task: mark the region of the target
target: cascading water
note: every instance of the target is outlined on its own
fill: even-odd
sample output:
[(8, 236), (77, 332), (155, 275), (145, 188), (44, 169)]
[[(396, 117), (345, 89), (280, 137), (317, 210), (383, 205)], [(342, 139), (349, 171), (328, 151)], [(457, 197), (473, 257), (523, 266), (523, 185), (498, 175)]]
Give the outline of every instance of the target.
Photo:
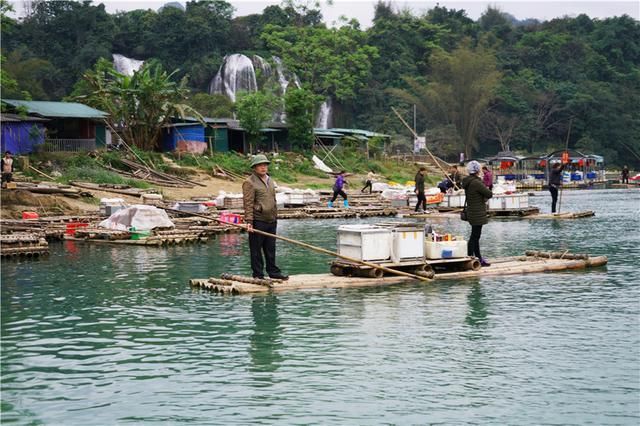
[(132, 59), (120, 54), (112, 54), (115, 71), (128, 76), (132, 76), (134, 72), (139, 70), (142, 65), (143, 65), (144, 61)]
[[(226, 55), (217, 73), (210, 83), (209, 88), (209, 94), (223, 94), (235, 103), (238, 92), (242, 91), (253, 92), (266, 86), (273, 87), (276, 95), (283, 99), (289, 86), (301, 87), (300, 81), (296, 75), (286, 71), (280, 58), (276, 56), (272, 56), (273, 67), (270, 62), (257, 55), (253, 55), (251, 59), (241, 54)], [(273, 120), (277, 122), (284, 122), (286, 117), (284, 110), (280, 109), (274, 112)]]
[(253, 92), (257, 91), (257, 84), (254, 66), (250, 58), (241, 54), (226, 55), (218, 72), (210, 84), (209, 92), (212, 94), (223, 94), (230, 98), (235, 103), (237, 94), (242, 91)]
[(271, 64), (259, 55), (253, 55), (252, 60), (257, 76), (262, 81), (268, 80), (272, 75), (272, 69)]
[(333, 126), (333, 119), (332, 121), (333, 109), (332, 100), (330, 96), (321, 104), (316, 121), (316, 128), (327, 129)]

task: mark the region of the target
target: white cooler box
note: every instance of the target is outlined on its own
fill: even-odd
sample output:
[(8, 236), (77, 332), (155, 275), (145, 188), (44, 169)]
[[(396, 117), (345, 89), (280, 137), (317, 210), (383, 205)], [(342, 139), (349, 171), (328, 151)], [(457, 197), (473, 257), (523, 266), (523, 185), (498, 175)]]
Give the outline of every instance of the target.
[(99, 211), (101, 216), (109, 217), (110, 216), (119, 210), (126, 208), (126, 205), (123, 199), (119, 198), (102, 198), (100, 201)]
[(460, 240), (462, 241), (443, 241), (439, 242), (425, 241), (424, 245), (426, 258), (429, 259), (457, 258), (466, 257), (467, 255), (467, 241)]
[(392, 245), (391, 258), (394, 263), (417, 259), (420, 260), (424, 259), (424, 245), (423, 243), (425, 236), (423, 228), (411, 228), (402, 227), (392, 229), (392, 237), (393, 241)]
[(488, 208), (491, 210), (518, 209), (529, 208), (529, 198), (528, 194), (520, 193), (512, 194), (496, 195), (488, 201)]
[(464, 192), (460, 194), (445, 194), (444, 199), (440, 204), (441, 206), (451, 208), (460, 208), (464, 207), (466, 196), (465, 198)]
[(343, 225), (338, 228), (338, 236), (337, 245), (339, 254), (360, 260), (369, 261), (383, 261), (387, 260), (391, 257), (392, 235), (392, 230), (368, 225)]

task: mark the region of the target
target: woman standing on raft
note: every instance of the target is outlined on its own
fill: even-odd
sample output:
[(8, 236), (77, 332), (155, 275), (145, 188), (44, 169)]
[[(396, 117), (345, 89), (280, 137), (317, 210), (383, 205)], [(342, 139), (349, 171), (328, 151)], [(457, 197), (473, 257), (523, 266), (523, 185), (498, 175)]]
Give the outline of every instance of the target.
[(485, 186), (479, 175), (481, 168), (480, 164), (476, 161), (470, 161), (467, 166), (469, 176), (465, 177), (462, 182), (462, 187), (465, 191), (466, 201), (467, 220), (470, 224), (472, 229), (468, 244), (468, 255), (477, 257), (480, 261), (482, 266), (490, 266), (490, 263), (485, 259), (481, 257), (480, 250), (480, 239), (482, 230), (482, 226), (488, 223), (486, 204), (487, 200), (493, 197), (492, 191)]

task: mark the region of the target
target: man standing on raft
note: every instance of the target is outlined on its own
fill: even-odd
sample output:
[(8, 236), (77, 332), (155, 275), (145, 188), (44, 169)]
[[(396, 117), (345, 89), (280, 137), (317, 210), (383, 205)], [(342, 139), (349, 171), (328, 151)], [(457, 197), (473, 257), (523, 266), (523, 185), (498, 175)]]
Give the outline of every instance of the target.
[(266, 263), (266, 270), (270, 278), (274, 279), (287, 280), (288, 276), (282, 273), (276, 264), (276, 239), (253, 232), (257, 230), (276, 235), (277, 229), (277, 214), (275, 185), (268, 173), (268, 166), (270, 162), (264, 154), (254, 156), (251, 166), (253, 172), (244, 182), (242, 187), (245, 218), (249, 235), (249, 242), (252, 272), (254, 278), (264, 279), (264, 273), (263, 252)]
[(552, 198), (551, 213), (556, 213), (556, 207), (558, 196), (558, 189), (562, 184), (562, 172), (566, 164), (555, 163), (552, 167), (549, 178), (549, 190), (551, 194)]

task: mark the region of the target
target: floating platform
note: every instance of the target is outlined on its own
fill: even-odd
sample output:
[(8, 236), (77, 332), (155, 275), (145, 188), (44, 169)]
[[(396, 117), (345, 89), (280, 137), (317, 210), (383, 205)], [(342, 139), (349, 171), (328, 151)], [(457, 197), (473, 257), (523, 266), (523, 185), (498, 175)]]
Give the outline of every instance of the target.
[(582, 211), (580, 212), (553, 213), (545, 214), (539, 214), (528, 216), (527, 219), (554, 219), (558, 220), (573, 219), (586, 218), (595, 216), (595, 212), (591, 211)]
[(344, 208), (339, 208), (336, 201), (336, 208), (320, 207), (309, 207), (290, 209), (278, 209), (278, 219), (325, 219), (366, 217), (387, 216), (395, 216), (398, 212), (397, 208), (378, 206), (367, 206)]
[[(413, 284), (421, 282), (398, 276), (393, 276), (378, 278), (370, 278), (339, 276), (328, 274), (304, 274), (291, 276), (288, 281), (280, 282), (275, 282), (270, 285), (259, 285), (233, 280), (221, 280), (217, 278), (203, 279), (193, 279), (188, 282), (192, 287), (208, 290), (222, 294), (246, 294), (265, 293), (271, 291), (313, 290), (335, 288), (382, 287), (405, 284)], [(514, 275), (533, 273), (552, 272), (590, 268), (603, 266), (607, 264), (608, 260), (606, 256), (591, 257), (587, 255), (579, 255), (567, 253), (555, 253), (531, 251), (520, 256), (491, 259), (492, 265), (478, 270), (471, 270), (452, 272), (436, 273), (434, 279), (439, 280), (454, 279), (479, 278), (491, 276)]]
[(12, 257), (36, 257), (49, 254), (49, 245), (42, 233), (38, 233), (19, 232), (17, 233), (0, 235), (0, 254), (3, 258)]

